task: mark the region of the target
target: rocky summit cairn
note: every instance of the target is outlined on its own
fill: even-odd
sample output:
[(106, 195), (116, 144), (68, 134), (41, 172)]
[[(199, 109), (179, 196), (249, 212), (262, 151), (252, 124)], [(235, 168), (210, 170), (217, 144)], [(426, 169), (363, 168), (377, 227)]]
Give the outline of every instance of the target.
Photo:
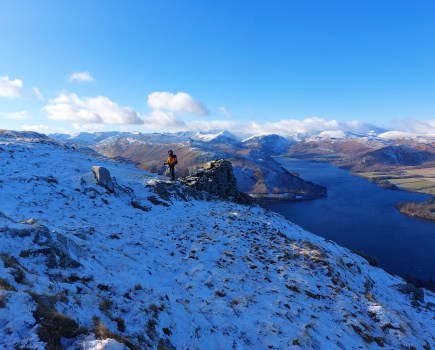
[(233, 173), (233, 169), (231, 163), (223, 159), (211, 161), (203, 165), (203, 168), (199, 170), (196, 174), (180, 179), (181, 182), (200, 191), (204, 191), (221, 198), (228, 199), (244, 204), (250, 204), (255, 201), (247, 194), (239, 191), (236, 180)]
[(110, 192), (114, 192), (114, 183), (110, 175), (110, 172), (105, 167), (97, 166), (92, 166), (92, 171), (96, 180), (98, 185), (103, 187), (107, 189)]

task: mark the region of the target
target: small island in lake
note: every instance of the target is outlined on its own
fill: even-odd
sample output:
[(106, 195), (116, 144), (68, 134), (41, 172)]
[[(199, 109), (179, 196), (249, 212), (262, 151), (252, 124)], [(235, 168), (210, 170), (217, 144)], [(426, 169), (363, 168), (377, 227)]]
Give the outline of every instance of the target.
[(428, 220), (435, 221), (435, 197), (431, 197), (433, 198), (423, 203), (417, 203), (413, 202), (409, 203), (400, 203), (395, 207), (402, 213), (406, 215), (411, 216), (422, 218)]

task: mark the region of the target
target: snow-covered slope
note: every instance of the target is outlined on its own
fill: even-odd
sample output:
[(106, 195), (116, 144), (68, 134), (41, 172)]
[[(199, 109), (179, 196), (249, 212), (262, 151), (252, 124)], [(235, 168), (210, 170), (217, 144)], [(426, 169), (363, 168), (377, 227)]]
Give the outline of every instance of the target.
[(295, 143), (295, 141), (291, 140), (275, 134), (268, 135), (256, 135), (243, 140), (243, 146), (248, 148), (262, 151), (266, 154), (270, 154), (274, 155), (279, 154), (286, 153), (289, 147)]
[(223, 142), (234, 143), (238, 143), (239, 141), (237, 137), (235, 135), (228, 131), (225, 130), (223, 131), (213, 133), (209, 132), (198, 132), (194, 134), (191, 138), (193, 141), (197, 141), (211, 143), (219, 143)]
[[(397, 291), (404, 281), (368, 264), (365, 260), (346, 249), (307, 232), (278, 215), (259, 207), (243, 206), (228, 202), (198, 200), (198, 193), (183, 190), (180, 184), (167, 185), (150, 174), (124, 164), (93, 158), (64, 145), (36, 135), (0, 134), (0, 345), (2, 349), (45, 349), (49, 343), (68, 349), (136, 349), (161, 348), (196, 349), (375, 349), (383, 346), (387, 349), (431, 349), (435, 344), (434, 295), (426, 290), (423, 302), (412, 301), (410, 295)], [(96, 184), (91, 171), (93, 165), (105, 166), (117, 180), (115, 193), (108, 193)]]

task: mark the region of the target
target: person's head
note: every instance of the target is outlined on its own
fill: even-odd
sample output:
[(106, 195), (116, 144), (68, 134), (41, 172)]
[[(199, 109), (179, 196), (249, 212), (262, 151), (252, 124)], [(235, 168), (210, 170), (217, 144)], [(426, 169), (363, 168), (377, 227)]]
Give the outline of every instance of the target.
[(173, 151), (171, 150), (169, 150), (168, 153), (169, 156), (172, 156), (173, 155)]

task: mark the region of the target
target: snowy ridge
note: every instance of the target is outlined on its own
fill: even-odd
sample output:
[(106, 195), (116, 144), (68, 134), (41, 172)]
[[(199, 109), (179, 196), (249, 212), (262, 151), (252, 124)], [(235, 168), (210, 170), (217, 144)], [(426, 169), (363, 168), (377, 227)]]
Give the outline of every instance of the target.
[[(278, 215), (255, 206), (243, 206), (227, 202), (198, 200), (196, 194), (185, 192), (180, 185), (169, 186), (154, 176), (127, 165), (91, 157), (56, 143), (19, 137), (15, 135), (0, 135), (0, 191), (2, 198), (0, 202), (0, 348), (46, 349), (45, 330), (51, 326), (38, 316), (44, 305), (58, 311), (47, 315), (60, 315), (81, 327), (72, 334), (57, 341), (66, 349), (136, 349), (156, 348), (158, 344), (167, 348), (186, 349), (373, 349), (383, 346), (387, 349), (415, 348), (428, 350), (435, 345), (434, 294), (425, 290), (424, 302), (415, 302), (409, 295), (397, 291), (404, 281), (368, 264), (365, 260), (346, 249), (305, 231)], [(91, 172), (92, 165), (105, 166), (116, 180), (117, 186), (114, 194), (109, 194), (96, 184)]]
[(191, 138), (191, 139), (195, 141), (208, 142), (220, 142), (227, 141), (231, 142), (238, 141), (237, 137), (235, 135), (228, 131), (224, 130), (216, 133), (198, 132), (194, 134)]

